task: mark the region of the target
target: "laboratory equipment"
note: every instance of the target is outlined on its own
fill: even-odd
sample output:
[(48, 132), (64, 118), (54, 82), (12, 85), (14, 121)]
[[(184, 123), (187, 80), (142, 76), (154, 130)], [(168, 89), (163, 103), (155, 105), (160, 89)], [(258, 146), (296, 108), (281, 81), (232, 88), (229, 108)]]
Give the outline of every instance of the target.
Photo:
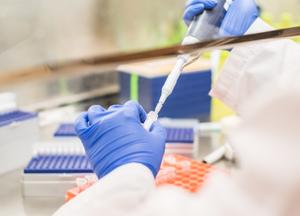
[(194, 139), (194, 132), (192, 128), (172, 128), (167, 129), (167, 142), (172, 143), (180, 142), (189, 143), (193, 143)]
[[(167, 154), (176, 154), (183, 155), (191, 158), (194, 154), (198, 144), (198, 136), (193, 126), (196, 126), (196, 124), (192, 125), (186, 121), (182, 120), (171, 120), (162, 122), (162, 125), (166, 127), (166, 132), (167, 132), (165, 152)], [(77, 137), (74, 127), (73, 123), (61, 123), (58, 127), (54, 133), (54, 137), (64, 141), (63, 142), (45, 143), (38, 149), (36, 149), (36, 153), (42, 154), (46, 153), (50, 153), (54, 154), (63, 153), (67, 154), (70, 153), (80, 153), (84, 154), (84, 150), (81, 143), (78, 143), (79, 139)], [(181, 121), (185, 124), (180, 124)]]
[(0, 113), (9, 111), (16, 110), (17, 108), (16, 98), (16, 94), (15, 94), (11, 92), (7, 92), (3, 93), (0, 93)]
[(211, 172), (217, 171), (217, 169), (210, 165), (188, 158), (178, 155), (166, 155), (162, 163), (161, 168), (157, 176), (156, 181), (156, 186), (174, 185), (178, 187), (182, 188), (190, 192), (198, 192), (209, 176)]
[(226, 143), (222, 145), (222, 146), (218, 148), (208, 155), (204, 157), (203, 162), (207, 164), (213, 164), (224, 158), (228, 160), (233, 161), (234, 157), (234, 154), (233, 149), (229, 143)]
[[(167, 132), (167, 136), (166, 141), (168, 143), (193, 143), (194, 139), (194, 133), (193, 128), (187, 127), (168, 127), (166, 128)], [(74, 127), (74, 124), (70, 123), (64, 123), (60, 124), (54, 134), (54, 137), (77, 137)]]
[(208, 155), (204, 157), (203, 162), (205, 163), (212, 164), (218, 162), (219, 160), (224, 158), (230, 161), (234, 161), (234, 150), (231, 145), (230, 143), (229, 134), (234, 130), (238, 128), (242, 121), (239, 117), (233, 115), (224, 118), (219, 122), (222, 136), (223, 144), (222, 146), (216, 148), (213, 152)]
[[(218, 169), (211, 165), (205, 164), (201, 162), (182, 156), (174, 154), (169, 154), (164, 156), (160, 170), (156, 178), (155, 182), (157, 187), (166, 186), (175, 186), (183, 189), (189, 192), (194, 193), (199, 191), (204, 183), (209, 179), (211, 173), (218, 172), (225, 172), (220, 169)], [(77, 186), (67, 191), (66, 196), (66, 201), (68, 201), (75, 197), (87, 189), (91, 186), (96, 182), (95, 178), (89, 176), (87, 177), (80, 177), (77, 181)]]
[(26, 197), (60, 197), (64, 196), (65, 192), (69, 189), (76, 186), (76, 178), (88, 175), (94, 175), (90, 164), (85, 154), (80, 154), (53, 153), (49, 154), (34, 155), (24, 170), (22, 183), (23, 187), (23, 195)]
[(23, 169), (22, 184), (23, 197), (63, 197), (66, 191), (71, 188), (76, 186), (76, 178), (88, 175), (94, 175), (90, 164), (87, 158), (83, 147), (74, 130), (73, 124), (64, 123), (59, 125), (53, 134), (53, 139), (36, 143), (32, 152), (31, 153), (31, 159), (27, 161), (27, 166)]
[(89, 173), (93, 172), (89, 162), (87, 158), (84, 154), (50, 154), (46, 154), (44, 155), (37, 155), (32, 158), (28, 165), (24, 170), (25, 175), (26, 174), (43, 173)]
[[(40, 142), (36, 144), (32, 157), (23, 171), (23, 195), (26, 197), (63, 197), (68, 189), (78, 186), (76, 179), (87, 176), (92, 178), (96, 176), (93, 172), (92, 168), (85, 154), (84, 149), (77, 136), (74, 128), (74, 124), (70, 123), (63, 123), (58, 126), (53, 135), (55, 139), (45, 142)], [(178, 123), (172, 121), (165, 124), (169, 126), (172, 125), (174, 126), (166, 128), (167, 132), (166, 154), (177, 154), (192, 158), (196, 144), (198, 142), (197, 135), (191, 125), (187, 125), (190, 127), (183, 127), (181, 124), (180, 127), (175, 127)]]
[(0, 150), (0, 157), (2, 162), (0, 164), (0, 174), (4, 173), (17, 168), (24, 166), (29, 159), (32, 153), (33, 145), (37, 142), (39, 134), (39, 129), (38, 118), (37, 113), (21, 111), (22, 110), (10, 110), (0, 113), (0, 135), (1, 139)]
[(77, 135), (75, 131), (74, 126), (72, 123), (63, 123), (59, 125), (54, 134), (54, 137), (76, 137)]
[(38, 151), (38, 152), (42, 153), (46, 151), (51, 149), (54, 150), (54, 153), (64, 153), (71, 154), (69, 153), (81, 154), (85, 154), (84, 148), (79, 138), (78, 138), (74, 128), (74, 124), (73, 123), (65, 122), (66, 123), (61, 123), (55, 130), (53, 133), (53, 142), (47, 144), (44, 142), (43, 144)]
[[(209, 60), (204, 59), (201, 59), (193, 64), (186, 67), (183, 72), (179, 82), (160, 113), (160, 117), (179, 118), (197, 118), (205, 121), (209, 119), (211, 107), (211, 97), (208, 95), (211, 88), (212, 81), (211, 64)], [(118, 68), (120, 85), (120, 102), (124, 103), (129, 99), (138, 101), (142, 105), (146, 112), (154, 110), (160, 96), (162, 87), (169, 73), (176, 62), (175, 58), (165, 58), (161, 59), (123, 65)], [(193, 107), (189, 105), (193, 103)]]
[(85, 154), (85, 152), (81, 142), (80, 141), (77, 137), (73, 137), (57, 138), (55, 136), (55, 138), (49, 141), (44, 141), (36, 143), (34, 146), (32, 157), (39, 155), (56, 154), (67, 154), (65, 155), (74, 154)]
[(195, 132), (193, 128), (180, 128), (176, 127), (178, 128), (167, 128), (167, 138), (165, 150), (165, 154), (174, 154), (183, 155), (189, 157), (193, 157), (194, 153), (195, 146), (197, 145), (197, 141), (198, 139)]
[[(182, 43), (183, 45), (190, 44), (212, 39), (218, 37), (219, 29), (225, 16), (227, 10), (231, 4), (232, 0), (219, 0), (216, 5), (213, 9), (209, 11), (207, 10), (193, 20), (189, 26), (187, 34)], [(151, 111), (144, 125), (146, 129), (149, 129), (152, 122), (156, 121), (158, 114), (162, 108), (165, 102), (170, 95), (173, 91), (180, 75), (183, 69), (187, 63), (193, 59), (192, 54), (184, 54), (178, 56), (174, 68), (168, 76), (166, 81), (163, 86), (161, 91), (161, 95), (153, 113)], [(197, 52), (196, 59), (197, 59), (199, 54)]]
[(84, 191), (94, 184), (98, 179), (97, 180), (96, 176), (89, 175), (87, 176), (80, 177), (76, 179), (76, 187), (74, 187), (67, 191), (65, 195), (65, 201), (67, 202), (69, 201), (78, 195), (82, 192)]

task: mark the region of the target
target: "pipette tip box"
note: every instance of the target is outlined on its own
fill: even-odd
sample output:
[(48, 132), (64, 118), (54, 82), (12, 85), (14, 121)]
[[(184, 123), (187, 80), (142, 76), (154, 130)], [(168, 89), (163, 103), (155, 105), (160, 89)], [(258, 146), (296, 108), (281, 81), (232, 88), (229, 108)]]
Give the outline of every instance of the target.
[(60, 124), (56, 131), (55, 130), (54, 137), (73, 137), (77, 136), (77, 135), (75, 131), (74, 126), (72, 123), (64, 123)]
[[(36, 153), (25, 168), (23, 175), (23, 192), (26, 197), (56, 196), (60, 197), (64, 195), (67, 190), (76, 186), (76, 178), (88, 175), (94, 175), (92, 168), (88, 161), (81, 144), (74, 141), (71, 137), (75, 137), (79, 141), (74, 130), (74, 125), (71, 123), (62, 123), (54, 133), (54, 137), (67, 137), (62, 141), (55, 141), (48, 143), (41, 143), (36, 149)], [(166, 154), (178, 154), (190, 157), (193, 155), (194, 145), (197, 138), (193, 128), (177, 127), (166, 127), (167, 135)]]
[[(167, 132), (167, 142), (170, 143), (193, 143), (194, 137), (193, 138), (194, 132), (192, 128), (175, 127), (171, 128), (172, 127), (168, 127), (166, 128)], [(59, 125), (57, 129), (54, 133), (54, 137), (72, 137), (77, 136), (75, 131), (74, 126), (72, 123), (63, 123)]]
[[(166, 153), (173, 153), (180, 154), (188, 156), (192, 156), (194, 147), (194, 144), (197, 139), (197, 138), (194, 132), (193, 128), (175, 127), (167, 127), (166, 129), (167, 133), (166, 146)], [(60, 125), (54, 133), (54, 137), (65, 138), (75, 137), (77, 136), (72, 123), (64, 123)], [(68, 142), (65, 139), (64, 142)]]
[(26, 197), (60, 197), (64, 196), (65, 192), (72, 187), (76, 186), (76, 179), (83, 176), (90, 175), (94, 175), (92, 168), (87, 158), (84, 154), (44, 154), (34, 156), (25, 168), (23, 175), (23, 195)]
[(38, 117), (37, 113), (21, 111), (22, 110), (11, 110), (0, 113), (0, 135), (1, 139), (0, 150), (0, 157), (2, 161), (5, 161), (5, 163), (0, 163), (0, 174), (24, 166), (30, 158), (33, 148), (34, 143), (38, 141), (39, 131)]
[(77, 154), (73, 155), (69, 154), (49, 154), (47, 155), (38, 155), (33, 157), (27, 166), (24, 170), (25, 175), (26, 174), (43, 173), (47, 174), (52, 173), (93, 173), (92, 168), (87, 158), (84, 154)]
[(166, 154), (177, 154), (184, 155), (190, 157), (192, 157), (194, 152), (194, 147), (197, 140), (197, 138), (194, 132), (193, 128), (184, 128), (180, 127), (172, 128), (168, 127), (167, 129), (166, 127), (167, 133), (167, 139), (165, 151)]
[[(198, 118), (204, 121), (209, 120), (211, 105), (211, 99), (209, 95), (212, 81), (211, 67), (209, 61), (204, 60), (200, 60), (186, 68), (179, 78), (174, 90), (167, 100), (159, 115), (160, 117), (179, 118)], [(154, 110), (160, 96), (162, 87), (167, 77), (175, 63), (176, 58), (169, 58), (165, 59), (155, 60), (119, 66), (118, 70), (119, 72), (120, 96), (120, 102), (123, 103), (131, 99), (136, 100), (142, 105), (147, 112)]]

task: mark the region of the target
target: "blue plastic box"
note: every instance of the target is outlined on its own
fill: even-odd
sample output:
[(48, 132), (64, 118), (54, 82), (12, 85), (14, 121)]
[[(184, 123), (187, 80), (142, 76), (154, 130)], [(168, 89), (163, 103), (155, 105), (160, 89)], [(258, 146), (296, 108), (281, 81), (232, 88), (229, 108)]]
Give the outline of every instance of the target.
[(77, 135), (74, 128), (74, 124), (70, 123), (63, 123), (61, 124), (60, 124), (56, 131), (55, 130), (54, 137), (76, 137)]
[(24, 170), (24, 173), (28, 174), (39, 173), (49, 174), (50, 173), (93, 173), (92, 167), (91, 166), (86, 156), (84, 155), (73, 155), (50, 154), (48, 155), (38, 155), (32, 158)]
[(3, 113), (0, 114), (0, 127), (1, 127), (12, 124), (13, 123), (18, 122), (25, 121), (29, 119), (35, 118), (37, 117), (37, 113), (30, 112), (26, 112), (18, 110), (13, 110), (15, 111), (11, 111)]
[[(212, 79), (212, 75), (209, 62), (205, 60), (200, 60), (195, 63), (187, 67), (181, 75), (173, 92), (167, 100), (159, 115), (160, 117), (179, 118), (198, 118), (201, 120), (209, 120), (211, 107), (211, 97), (208, 95), (211, 88)], [(124, 103), (129, 100), (137, 100), (144, 108), (147, 112), (154, 110), (160, 96), (162, 87), (176, 60), (175, 58), (143, 62), (134, 64), (124, 65), (119, 67), (120, 102)]]

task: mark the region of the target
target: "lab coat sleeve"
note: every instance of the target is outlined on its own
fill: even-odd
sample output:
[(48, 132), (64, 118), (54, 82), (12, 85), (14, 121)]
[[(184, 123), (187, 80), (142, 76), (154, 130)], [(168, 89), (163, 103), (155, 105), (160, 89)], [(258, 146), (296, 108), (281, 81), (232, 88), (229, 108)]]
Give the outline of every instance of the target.
[(104, 215), (108, 216), (117, 215), (126, 215), (131, 213), (136, 206), (143, 202), (151, 191), (154, 189), (154, 179), (150, 170), (142, 164), (133, 163), (124, 165), (116, 169), (101, 179), (95, 184), (61, 207), (53, 216), (84, 216), (88, 215), (92, 216), (99, 215)]
[(240, 186), (239, 183), (229, 176), (223, 173), (219, 172), (217, 173), (212, 173), (198, 193), (189, 193), (179, 188), (172, 186), (167, 186), (156, 189), (142, 205), (137, 207), (136, 211), (130, 216), (139, 216), (141, 215), (146, 216), (151, 215), (160, 216), (164, 216), (168, 215), (177, 216), (189, 215), (218, 216), (228, 215), (233, 216), (267, 215), (257, 211), (255, 207), (251, 206), (251, 201), (249, 201), (247, 195)]
[[(288, 77), (293, 76), (294, 73), (299, 73), (300, 69), (300, 63), (299, 59), (300, 53), (300, 46), (292, 41), (287, 39), (265, 42), (246, 45), (233, 49), (222, 71), (210, 93), (210, 95), (219, 99), (239, 114), (243, 114), (244, 109), (243, 105), (249, 98), (254, 96), (260, 92), (262, 88), (272, 81), (277, 80), (281, 80), (278, 82), (283, 82)], [(273, 29), (260, 19), (257, 19), (246, 34), (271, 30)]]

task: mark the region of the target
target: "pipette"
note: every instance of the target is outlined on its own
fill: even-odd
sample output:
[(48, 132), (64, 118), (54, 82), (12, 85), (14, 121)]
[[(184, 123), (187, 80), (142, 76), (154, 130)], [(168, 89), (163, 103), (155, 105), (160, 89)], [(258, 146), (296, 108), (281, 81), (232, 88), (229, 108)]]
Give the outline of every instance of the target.
[[(184, 39), (182, 43), (184, 45), (195, 43), (202, 41), (213, 39), (217, 38), (221, 24), (224, 18), (227, 11), (233, 0), (218, 0), (216, 7), (214, 9), (205, 11), (200, 15), (194, 18), (194, 19), (189, 26), (187, 34)], [(168, 97), (173, 91), (176, 85), (178, 79), (182, 71), (192, 58), (194, 56), (191, 54), (185, 54), (183, 55), (179, 55), (177, 58), (176, 64), (171, 72), (168, 76), (162, 88), (160, 98), (156, 106), (155, 110), (148, 113), (147, 118), (144, 124), (144, 128), (147, 130), (150, 130), (152, 124), (158, 119), (158, 115)]]

